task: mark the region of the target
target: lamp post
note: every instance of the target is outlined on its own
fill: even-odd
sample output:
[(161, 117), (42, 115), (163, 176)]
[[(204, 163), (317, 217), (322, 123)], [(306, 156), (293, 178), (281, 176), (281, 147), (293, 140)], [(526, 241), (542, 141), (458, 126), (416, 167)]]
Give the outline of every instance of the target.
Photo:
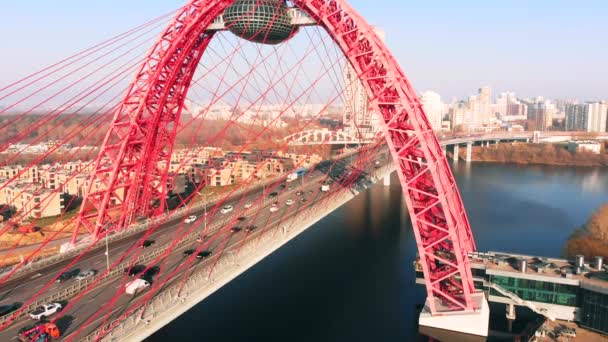
[(198, 194), (202, 196), (204, 201), (204, 231), (208, 230), (207, 229), (207, 215), (208, 195), (213, 195), (216, 193), (212, 192), (208, 194), (201, 194), (199, 191)]
[(105, 240), (105, 252), (106, 258), (107, 270), (109, 273), (110, 268), (109, 255), (109, 249), (108, 238), (108, 234), (106, 231)]

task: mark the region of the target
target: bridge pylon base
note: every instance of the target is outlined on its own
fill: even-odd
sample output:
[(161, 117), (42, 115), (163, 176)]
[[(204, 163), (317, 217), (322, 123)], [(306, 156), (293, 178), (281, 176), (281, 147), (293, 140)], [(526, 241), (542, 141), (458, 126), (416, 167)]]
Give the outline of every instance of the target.
[(490, 309), (484, 294), (481, 292), (473, 295), (473, 299), (478, 304), (479, 310), (468, 312), (462, 312), (448, 313), (432, 316), (429, 310), (428, 303), (428, 298), (419, 318), (419, 326), (439, 329), (466, 334), (487, 337), (489, 328)]

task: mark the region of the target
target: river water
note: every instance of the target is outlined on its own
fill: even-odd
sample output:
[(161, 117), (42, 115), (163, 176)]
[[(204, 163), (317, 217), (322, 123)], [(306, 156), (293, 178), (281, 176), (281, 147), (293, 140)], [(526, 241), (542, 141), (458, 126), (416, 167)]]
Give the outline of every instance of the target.
[[(406, 341), (424, 340), (418, 333), (416, 306), (424, 302), (424, 287), (415, 285), (412, 263), (416, 252), (414, 238), (396, 177), (394, 176), (391, 188), (378, 185), (360, 195), (220, 290), (150, 338), (150, 341)], [(468, 213), (479, 251), (491, 250), (559, 257), (569, 234), (588, 219), (592, 212), (608, 199), (608, 172), (603, 169), (459, 163), (454, 171)], [(491, 323), (497, 327), (504, 312), (502, 307)]]

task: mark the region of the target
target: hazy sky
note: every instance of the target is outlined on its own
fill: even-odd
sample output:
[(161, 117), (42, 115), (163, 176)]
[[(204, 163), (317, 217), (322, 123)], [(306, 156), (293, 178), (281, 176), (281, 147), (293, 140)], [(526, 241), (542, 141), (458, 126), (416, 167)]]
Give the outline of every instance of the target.
[[(505, 0), (501, 1), (475, 0), (412, 1), (408, 0), (350, 0), (351, 4), (372, 24), (382, 27), (386, 32), (388, 45), (418, 91), (435, 90), (447, 101), (453, 96), (464, 97), (475, 92), (480, 85), (491, 85), (495, 92), (511, 90), (522, 96), (543, 96), (585, 100), (608, 99), (608, 0)], [(180, 6), (186, 0), (30, 0), (26, 1), (2, 1), (0, 8), (3, 14), (0, 29), (3, 34), (0, 73), (1, 84), (42, 67)]]

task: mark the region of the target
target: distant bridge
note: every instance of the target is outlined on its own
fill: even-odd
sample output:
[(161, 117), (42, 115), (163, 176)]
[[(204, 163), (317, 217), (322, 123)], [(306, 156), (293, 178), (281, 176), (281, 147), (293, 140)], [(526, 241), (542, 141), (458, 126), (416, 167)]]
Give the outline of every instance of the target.
[(283, 141), (287, 141), (289, 145), (294, 146), (328, 145), (343, 145), (368, 144), (373, 142), (373, 140), (360, 140), (343, 131), (333, 131), (326, 129), (319, 129), (317, 130), (309, 130), (295, 133), (283, 138)]

